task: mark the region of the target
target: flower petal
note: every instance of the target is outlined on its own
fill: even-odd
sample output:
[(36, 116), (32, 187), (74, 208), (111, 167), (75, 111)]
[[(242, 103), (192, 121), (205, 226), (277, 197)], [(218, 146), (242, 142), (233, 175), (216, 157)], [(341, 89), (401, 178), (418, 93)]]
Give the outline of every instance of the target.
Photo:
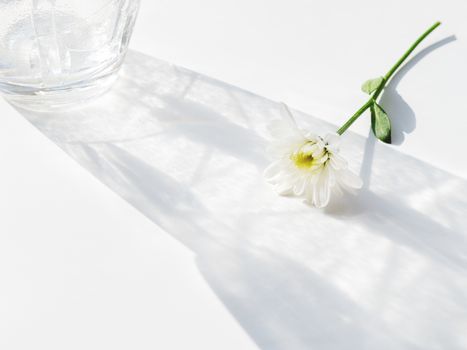
[(341, 169), (345, 169), (347, 166), (347, 161), (341, 156), (337, 153), (331, 153), (330, 156), (330, 164), (333, 168), (337, 170)]
[(289, 195), (293, 193), (293, 182), (287, 181), (282, 181), (282, 182), (277, 184), (275, 187), (275, 191), (280, 195)]
[(307, 178), (305, 177), (301, 177), (303, 178), (298, 179), (293, 188), (293, 191), (294, 195), (299, 196), (301, 196), (305, 191), (305, 187), (307, 183)]
[(306, 202), (310, 204), (310, 205), (314, 205), (313, 202), (314, 186), (312, 182), (310, 177), (307, 181), (305, 190)]
[(284, 120), (280, 119), (275, 119), (277, 120), (272, 120), (267, 126), (267, 128), (272, 137), (277, 138), (281, 138), (293, 134), (290, 124)]
[(326, 144), (327, 145), (331, 147), (332, 147), (333, 150), (337, 151), (341, 140), (339, 135), (336, 133), (328, 133), (323, 139)]
[(313, 196), (313, 203), (316, 207), (320, 208), (325, 207), (329, 203), (331, 194), (330, 177), (329, 171), (326, 166), (321, 173), (319, 179), (315, 185)]
[(302, 131), (303, 136), (309, 141), (313, 141), (315, 143), (319, 142), (322, 139), (319, 136), (312, 132), (308, 131)]
[(298, 130), (298, 127), (294, 117), (290, 109), (286, 103), (282, 102), (280, 103), (281, 107), (281, 113), (284, 119), (284, 121), (286, 121), (293, 127)]

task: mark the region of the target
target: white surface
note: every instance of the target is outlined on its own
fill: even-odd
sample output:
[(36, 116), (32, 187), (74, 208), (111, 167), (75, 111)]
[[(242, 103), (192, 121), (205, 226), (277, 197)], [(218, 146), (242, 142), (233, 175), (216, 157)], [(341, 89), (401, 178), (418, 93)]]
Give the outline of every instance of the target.
[[(261, 1), (216, 2), (205, 0), (196, 3), (185, 1), (144, 1), (132, 46), (150, 56), (131, 52), (120, 83), (108, 96), (86, 110), (48, 116), (23, 113), (31, 122), (97, 177), (151, 220), (147, 219), (97, 181), (25, 121), (18, 112), (1, 102), (0, 156), (2, 160), (0, 208), (0, 349), (126, 349), (130, 348), (195, 349), (461, 349), (466, 347), (466, 222), (467, 166), (463, 156), (466, 107), (464, 103), (467, 53), (465, 7), (463, 1), (391, 3), (373, 1), (337, 2), (290, 1), (284, 4)], [(335, 123), (343, 121), (341, 113), (350, 114), (365, 98), (358, 90), (362, 80), (383, 73), (422, 30), (438, 18), (446, 22), (425, 45), (455, 34), (458, 38), (432, 51), (411, 68), (396, 87), (410, 109), (393, 93), (391, 107), (409, 120), (399, 122), (399, 130), (411, 131), (401, 146), (387, 147), (355, 135), (347, 137), (348, 154), (369, 185), (348, 209), (335, 207), (325, 212), (310, 210), (297, 201), (275, 197), (258, 177), (266, 160), (263, 153), (265, 121), (277, 114), (276, 104), (182, 69), (175, 69), (149, 56), (165, 58), (292, 105)], [(301, 121), (326, 128), (319, 120), (300, 115)], [(366, 123), (362, 120), (355, 129), (366, 134)], [(434, 165), (400, 154), (400, 150)]]
[(204, 281), (194, 262), (194, 255), (96, 180), (7, 105), (2, 104), (4, 112), (0, 132), (0, 157), (2, 161), (0, 191), (0, 349), (10, 350), (43, 349), (187, 349), (191, 348), (208, 349), (253, 349), (252, 342)]
[[(459, 147), (459, 139), (463, 139), (466, 126), (467, 105), (463, 101), (467, 95), (467, 23), (467, 2), (463, 0), (436, 1), (432, 0), (355, 0), (351, 1), (335, 0), (290, 0), (286, 1), (254, 0), (219, 1), (215, 0), (167, 0), (151, 1), (145, 0), (143, 4), (132, 47), (149, 55), (172, 62), (278, 101), (285, 101), (300, 110), (306, 111), (336, 124), (341, 124), (366, 101), (359, 87), (367, 79), (383, 75), (421, 33), (437, 20), (444, 22), (419, 48), (422, 49), (441, 40), (455, 36), (455, 41), (444, 41), (445, 45), (417, 58), (417, 62), (396, 79), (386, 95), (388, 111), (395, 121), (395, 142), (402, 139), (401, 133), (408, 134), (403, 143), (397, 149), (467, 178), (467, 161), (457, 161), (464, 156), (464, 148)], [(367, 119), (363, 118), (352, 129), (367, 136), (368, 124)], [(441, 142), (426, 142), (441, 139)]]

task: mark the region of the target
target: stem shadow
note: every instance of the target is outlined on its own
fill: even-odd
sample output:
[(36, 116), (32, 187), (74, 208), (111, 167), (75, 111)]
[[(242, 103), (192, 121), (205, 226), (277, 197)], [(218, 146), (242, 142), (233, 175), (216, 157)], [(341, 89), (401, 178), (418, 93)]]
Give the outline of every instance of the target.
[(413, 110), (399, 93), (398, 94), (397, 88), (401, 80), (424, 58), (432, 52), (444, 46), (457, 40), (456, 35), (451, 35), (434, 43), (423, 49), (415, 55), (401, 67), (389, 82), (383, 91), (380, 102), (383, 107), (391, 118), (392, 128), (392, 143), (398, 145), (402, 144), (405, 138), (405, 135), (414, 131), (416, 127), (416, 117)]

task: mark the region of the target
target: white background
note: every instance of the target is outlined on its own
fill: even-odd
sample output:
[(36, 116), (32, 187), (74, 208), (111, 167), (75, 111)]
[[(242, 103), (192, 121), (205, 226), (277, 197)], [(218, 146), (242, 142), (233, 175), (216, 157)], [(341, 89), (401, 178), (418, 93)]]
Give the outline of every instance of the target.
[[(463, 148), (459, 146), (459, 140), (464, 138), (467, 108), (463, 101), (466, 97), (467, 61), (467, 3), (462, 0), (434, 1), (371, 1), (367, 0), (347, 1), (292, 0), (288, 1), (249, 0), (229, 1), (203, 0), (197, 1), (167, 0), (144, 2), (133, 40), (133, 48), (156, 57), (170, 61), (278, 101), (285, 101), (298, 109), (340, 125), (366, 100), (360, 89), (362, 82), (370, 78), (384, 75), (417, 37), (435, 21), (442, 21), (443, 25), (422, 44), (421, 48), (453, 35), (457, 39), (427, 55), (404, 75), (397, 87), (396, 106), (386, 106), (401, 130), (411, 133), (397, 149), (463, 176), (467, 176), (467, 161), (463, 160)], [(354, 129), (366, 135), (368, 124), (363, 117)]]
[[(250, 336), (213, 291), (198, 270), (191, 252), (90, 175), (30, 124), (3, 100), (0, 104), (2, 123), (0, 130), (0, 343), (1, 349), (263, 349)], [(361, 83), (368, 78), (384, 74), (415, 38), (437, 19), (444, 23), (420, 48), (444, 39), (443, 45), (427, 52), (409, 68), (389, 95), (386, 108), (395, 121), (395, 138), (397, 145), (389, 146), (463, 178), (467, 178), (467, 163), (465, 159), (467, 119), (467, 67), (467, 4), (464, 0), (434, 1), (266, 1), (254, 0), (220, 1), (143, 0), (131, 47), (140, 52), (181, 65), (275, 100), (284, 100), (294, 107), (335, 124), (341, 123), (366, 100), (359, 90)], [(363, 116), (353, 129), (366, 136), (369, 124)]]

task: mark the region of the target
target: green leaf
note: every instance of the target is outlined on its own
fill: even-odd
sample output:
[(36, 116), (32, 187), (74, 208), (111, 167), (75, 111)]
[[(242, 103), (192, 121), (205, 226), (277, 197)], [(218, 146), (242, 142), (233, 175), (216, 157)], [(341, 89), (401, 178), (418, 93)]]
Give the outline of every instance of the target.
[(368, 93), (366, 94), (371, 94), (378, 89), (378, 88), (384, 81), (384, 76), (383, 78), (382, 76), (377, 78), (368, 80), (364, 83), (363, 84), (361, 88), (363, 92)]
[(380, 140), (386, 143), (391, 143), (391, 123), (389, 118), (386, 113), (381, 106), (374, 102), (370, 108), (371, 112), (371, 124), (374, 135)]

